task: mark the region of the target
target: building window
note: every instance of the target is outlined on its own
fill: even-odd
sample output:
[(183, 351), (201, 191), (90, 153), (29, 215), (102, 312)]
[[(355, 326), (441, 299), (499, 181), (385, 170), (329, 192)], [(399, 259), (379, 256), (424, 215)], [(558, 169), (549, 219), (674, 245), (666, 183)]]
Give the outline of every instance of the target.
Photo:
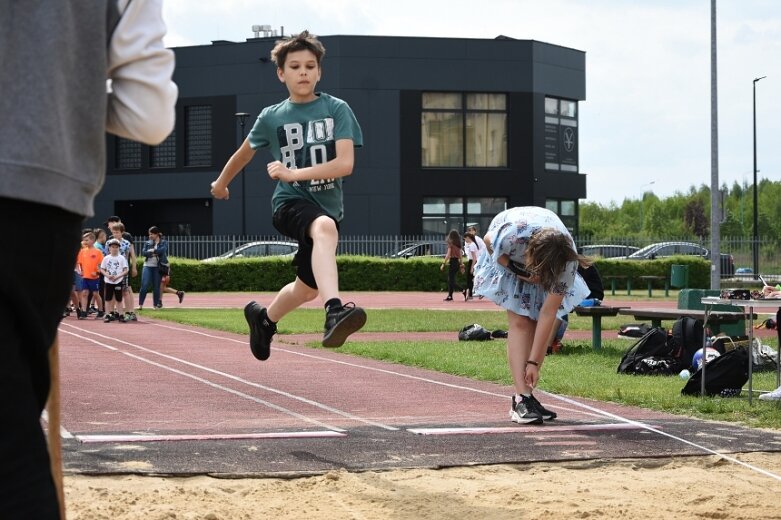
[(176, 168), (176, 132), (175, 130), (159, 145), (150, 147), (150, 168)]
[(422, 95), (421, 135), (422, 167), (451, 167), (458, 168), (507, 167), (507, 126), (506, 95), (494, 93), (448, 93), (428, 92)]
[(546, 202), (546, 208), (556, 213), (567, 228), (572, 234), (576, 233), (577, 225), (577, 202), (573, 200), (547, 199)]
[(508, 202), (507, 198), (501, 197), (470, 198), (464, 197), (426, 197), (423, 201), (422, 233), (427, 234), (446, 235), (452, 228), (462, 233), (470, 226), (475, 226), (481, 234), (485, 233), (492, 219), (500, 212), (506, 210)]
[(578, 173), (578, 134), (577, 101), (546, 97), (545, 102), (544, 140), (545, 160), (545, 170)]
[(193, 105), (191, 106), (186, 106), (184, 112), (185, 147), (184, 162), (185, 166), (193, 167), (212, 166), (212, 107), (208, 105)]
[(115, 162), (116, 169), (140, 169), (142, 164), (141, 153), (142, 149), (142, 145), (138, 142), (123, 138), (116, 138), (116, 147)]

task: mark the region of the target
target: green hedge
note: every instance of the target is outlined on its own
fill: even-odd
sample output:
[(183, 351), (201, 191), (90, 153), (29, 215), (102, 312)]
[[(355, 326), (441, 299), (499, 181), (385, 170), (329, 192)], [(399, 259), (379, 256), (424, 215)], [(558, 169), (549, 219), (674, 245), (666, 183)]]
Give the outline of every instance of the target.
[[(295, 278), (295, 270), (289, 258), (268, 257), (264, 258), (240, 259), (217, 262), (205, 262), (171, 257), (172, 275), (171, 285), (178, 289), (197, 292), (214, 291), (277, 291)], [(346, 291), (417, 291), (438, 292), (447, 290), (447, 268), (440, 272), (441, 259), (433, 258), (392, 259), (363, 256), (337, 256), (340, 289)], [(603, 277), (611, 275), (632, 276), (634, 288), (640, 288), (639, 276), (650, 275), (663, 276), (669, 280), (672, 264), (689, 265), (689, 288), (708, 288), (710, 281), (710, 264), (706, 260), (685, 256), (657, 260), (635, 261), (608, 259), (598, 259), (595, 263)], [(142, 266), (140, 261), (138, 266), (139, 276), (130, 279), (134, 290), (138, 291)], [(458, 283), (463, 286), (465, 282), (464, 276), (459, 274)], [(659, 280), (658, 286), (663, 288), (664, 282)]]

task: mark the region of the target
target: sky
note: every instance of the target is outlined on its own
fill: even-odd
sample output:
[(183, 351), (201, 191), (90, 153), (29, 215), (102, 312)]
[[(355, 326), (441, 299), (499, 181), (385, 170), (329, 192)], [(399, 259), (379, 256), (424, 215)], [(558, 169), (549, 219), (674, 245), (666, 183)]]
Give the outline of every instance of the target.
[[(541, 41), (581, 50), (586, 53), (586, 100), (579, 103), (580, 172), (587, 175), (587, 201), (608, 205), (654, 192), (659, 198), (687, 192), (692, 186), (711, 185), (711, 0), (408, 0), (375, 3), (365, 0), (300, 0), (284, 2), (267, 0), (221, 0), (217, 2), (195, 2), (191, 0), (164, 0), (164, 17), (169, 30), (164, 43), (170, 47), (208, 44), (213, 40), (243, 41), (254, 36), (251, 25), (267, 25), (288, 35), (306, 29), (318, 35), (356, 35), (494, 38), (499, 35)], [(781, 10), (780, 0), (717, 0), (718, 145), (718, 185), (753, 184), (753, 79), (767, 76), (756, 84), (757, 178), (781, 181)]]

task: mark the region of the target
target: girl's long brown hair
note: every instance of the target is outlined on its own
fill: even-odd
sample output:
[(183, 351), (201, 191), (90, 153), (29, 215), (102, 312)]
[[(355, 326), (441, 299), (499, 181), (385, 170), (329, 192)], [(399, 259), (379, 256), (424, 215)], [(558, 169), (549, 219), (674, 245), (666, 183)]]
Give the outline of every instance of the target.
[(579, 254), (572, 247), (571, 239), (563, 233), (555, 229), (549, 228), (543, 228), (533, 234), (528, 243), (526, 253), (526, 266), (537, 278), (540, 284), (546, 291), (550, 291), (558, 281), (561, 274), (566, 268), (567, 262), (578, 261), (581, 266), (589, 266), (592, 262), (589, 258)]

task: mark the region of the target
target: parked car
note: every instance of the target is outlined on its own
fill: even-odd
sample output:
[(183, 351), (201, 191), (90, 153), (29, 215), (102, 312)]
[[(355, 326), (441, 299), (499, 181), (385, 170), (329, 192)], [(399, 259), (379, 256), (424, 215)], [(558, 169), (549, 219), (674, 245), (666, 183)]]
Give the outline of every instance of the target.
[(625, 257), (639, 250), (638, 247), (623, 245), (587, 245), (581, 247), (581, 254), (590, 257), (613, 258)]
[(202, 261), (209, 262), (228, 259), (257, 257), (274, 256), (294, 256), (298, 250), (298, 244), (295, 242), (273, 241), (257, 241), (244, 244), (228, 251), (216, 257), (207, 258)]
[(735, 270), (735, 274), (738, 275), (744, 275), (753, 274), (753, 269), (749, 267), (740, 267)]
[(435, 257), (444, 258), (447, 248), (444, 238), (441, 242), (423, 242), (409, 243), (404, 245), (396, 252), (386, 255), (391, 258), (431, 257)]
[[(628, 260), (637, 260), (662, 258), (679, 255), (688, 255), (699, 256), (709, 260), (711, 252), (706, 248), (697, 244), (688, 242), (662, 242), (649, 245), (627, 256)], [(734, 259), (731, 254), (721, 253), (720, 258), (721, 275), (732, 276), (735, 272)]]

